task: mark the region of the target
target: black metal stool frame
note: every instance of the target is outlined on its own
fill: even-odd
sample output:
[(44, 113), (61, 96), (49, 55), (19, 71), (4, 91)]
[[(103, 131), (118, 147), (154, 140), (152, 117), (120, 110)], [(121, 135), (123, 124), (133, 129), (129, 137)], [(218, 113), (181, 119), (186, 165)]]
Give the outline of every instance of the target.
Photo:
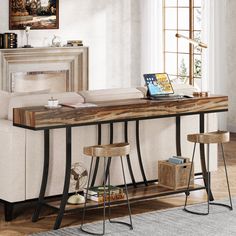
[[(93, 162), (93, 157), (92, 158), (90, 166), (89, 176), (87, 186), (85, 198), (84, 208), (83, 209), (82, 221), (80, 229), (84, 232), (93, 235), (104, 235), (105, 233), (105, 228), (106, 204), (106, 192), (107, 191), (104, 191), (103, 200), (104, 198), (103, 207), (103, 231), (102, 233), (98, 233), (92, 232), (87, 230), (83, 228), (85, 216), (86, 206), (88, 198), (88, 192), (91, 175), (91, 173)], [(108, 218), (110, 223), (115, 223), (122, 224), (128, 226), (132, 230), (133, 228), (130, 205), (128, 196), (128, 192), (125, 175), (123, 161), (122, 156), (120, 156), (122, 170), (126, 196), (129, 215), (130, 223), (128, 223), (120, 221), (115, 221), (111, 220), (111, 210), (110, 197), (108, 199)], [(105, 190), (106, 182), (107, 176), (108, 178), (108, 187), (109, 185), (110, 187), (110, 168), (108, 169), (106, 169), (107, 158), (106, 157), (102, 157), (104, 158), (104, 166), (103, 181), (103, 185), (104, 189)], [(109, 196), (110, 194), (110, 189), (109, 187), (108, 188)]]
[[(188, 195), (185, 196), (185, 201), (184, 208), (183, 210), (189, 213), (195, 214), (198, 215), (208, 215), (210, 211), (210, 205), (217, 205), (229, 208), (231, 210), (233, 210), (231, 195), (228, 177), (227, 167), (226, 166), (226, 162), (224, 154), (223, 144), (222, 143), (220, 144), (222, 152), (222, 157), (224, 164), (225, 173), (226, 177), (228, 192), (230, 205), (221, 203), (214, 202), (210, 201), (210, 190), (211, 192), (210, 183), (210, 175), (209, 160), (210, 146), (211, 145), (207, 144), (207, 184), (206, 188), (207, 192), (207, 212), (199, 212), (187, 209), (187, 203)], [(189, 176), (188, 183), (187, 192), (189, 192), (190, 183), (191, 179), (191, 175), (193, 167), (195, 152), (196, 147), (196, 143), (195, 141), (192, 157), (192, 161)]]

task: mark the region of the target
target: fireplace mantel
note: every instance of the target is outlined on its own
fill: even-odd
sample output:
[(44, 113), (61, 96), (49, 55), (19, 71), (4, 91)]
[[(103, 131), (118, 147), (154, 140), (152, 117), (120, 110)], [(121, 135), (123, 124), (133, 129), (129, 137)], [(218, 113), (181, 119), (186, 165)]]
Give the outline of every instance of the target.
[(67, 91), (71, 91), (88, 90), (88, 47), (43, 47), (41, 48), (27, 48), (5, 49), (0, 49), (0, 89), (7, 91), (12, 92), (12, 74), (22, 72), (34, 72), (59, 71), (64, 70), (68, 71)]

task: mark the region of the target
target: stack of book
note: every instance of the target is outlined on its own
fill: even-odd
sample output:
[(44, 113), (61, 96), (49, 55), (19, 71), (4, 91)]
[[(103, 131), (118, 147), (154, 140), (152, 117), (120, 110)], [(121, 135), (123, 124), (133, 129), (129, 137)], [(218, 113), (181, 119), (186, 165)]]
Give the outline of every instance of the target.
[(5, 35), (1, 34), (0, 35), (0, 48), (3, 48), (3, 36)]
[(173, 156), (169, 158), (168, 162), (175, 164), (180, 164), (189, 163), (190, 159), (189, 161), (189, 158), (184, 157), (180, 156)]
[(82, 40), (69, 40), (68, 39), (67, 44), (66, 46), (71, 47), (83, 46), (83, 44)]
[[(110, 185), (105, 187), (106, 197), (105, 201), (113, 201), (117, 200), (124, 199), (125, 195), (124, 194), (123, 189), (115, 186)], [(88, 193), (88, 199), (98, 202), (98, 203), (103, 202), (104, 202), (104, 187), (102, 186), (97, 186), (89, 188)], [(86, 193), (86, 189), (84, 189), (84, 196)], [(110, 188), (110, 193), (109, 191)]]
[(13, 33), (4, 33), (3, 35), (2, 44), (2, 48), (17, 48), (17, 34)]

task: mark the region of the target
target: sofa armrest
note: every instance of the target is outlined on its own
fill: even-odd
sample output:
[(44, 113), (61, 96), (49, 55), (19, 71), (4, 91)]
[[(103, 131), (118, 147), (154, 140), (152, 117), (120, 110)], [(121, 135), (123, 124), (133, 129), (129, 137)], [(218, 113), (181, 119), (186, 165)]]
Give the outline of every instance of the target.
[(0, 199), (5, 200), (11, 202), (21, 201), (25, 200), (25, 138), (26, 130), (16, 127), (12, 126), (12, 121), (0, 119), (0, 141), (1, 145), (0, 160)]

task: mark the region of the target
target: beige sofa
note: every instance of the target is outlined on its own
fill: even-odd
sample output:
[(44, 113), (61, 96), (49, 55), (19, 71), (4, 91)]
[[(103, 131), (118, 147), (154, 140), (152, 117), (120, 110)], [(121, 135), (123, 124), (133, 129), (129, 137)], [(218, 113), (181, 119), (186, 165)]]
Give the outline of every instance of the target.
[[(0, 142), (1, 146), (0, 161), (0, 199), (5, 203), (5, 216), (7, 220), (11, 220), (12, 214), (13, 204), (38, 197), (42, 175), (43, 161), (43, 131), (33, 131), (12, 126), (12, 108), (18, 107), (47, 104), (47, 100), (52, 96), (62, 102), (88, 102), (114, 100), (130, 98), (140, 98), (144, 97), (145, 90), (133, 88), (127, 89), (111, 89), (92, 91), (72, 92), (52, 94), (48, 93), (23, 95), (14, 95), (1, 91), (0, 94), (1, 99), (0, 124)], [(140, 138), (143, 161), (145, 171), (148, 180), (157, 179), (157, 161), (167, 158), (176, 153), (175, 146), (175, 118), (167, 118), (158, 120), (147, 120), (140, 122)], [(62, 194), (65, 163), (65, 129), (57, 129), (51, 131), (50, 142), (50, 164), (48, 186), (46, 192), (47, 197)], [(85, 167), (89, 168), (89, 158), (85, 158), (82, 154), (82, 149), (84, 146), (97, 144), (97, 125), (78, 127), (73, 128), (72, 137), (72, 163), (78, 162), (82, 162)], [(192, 148), (192, 144), (186, 142), (186, 134), (194, 132), (198, 132), (198, 116), (182, 117), (182, 151), (184, 156), (191, 156)], [(129, 141), (132, 147), (131, 154), (131, 161), (136, 182), (143, 181), (138, 164), (135, 139), (135, 122), (129, 122)], [(114, 142), (124, 141), (123, 132), (123, 123), (116, 123), (114, 126)], [(206, 123), (207, 129), (212, 130), (216, 129), (217, 124), (215, 115), (209, 115)], [(104, 124), (102, 127), (102, 143), (109, 143), (109, 125)], [(113, 170), (111, 178), (114, 184), (122, 184), (122, 179), (115, 173), (121, 173)], [(217, 163), (216, 158), (211, 158), (211, 170), (217, 169)], [(198, 172), (200, 163), (198, 158), (195, 165), (195, 171)], [(99, 171), (96, 184), (101, 184), (101, 174)], [(117, 169), (116, 161), (111, 164), (111, 169)], [(131, 181), (127, 167), (126, 169), (128, 182), (132, 182)], [(184, 92), (180, 87), (179, 92)]]

